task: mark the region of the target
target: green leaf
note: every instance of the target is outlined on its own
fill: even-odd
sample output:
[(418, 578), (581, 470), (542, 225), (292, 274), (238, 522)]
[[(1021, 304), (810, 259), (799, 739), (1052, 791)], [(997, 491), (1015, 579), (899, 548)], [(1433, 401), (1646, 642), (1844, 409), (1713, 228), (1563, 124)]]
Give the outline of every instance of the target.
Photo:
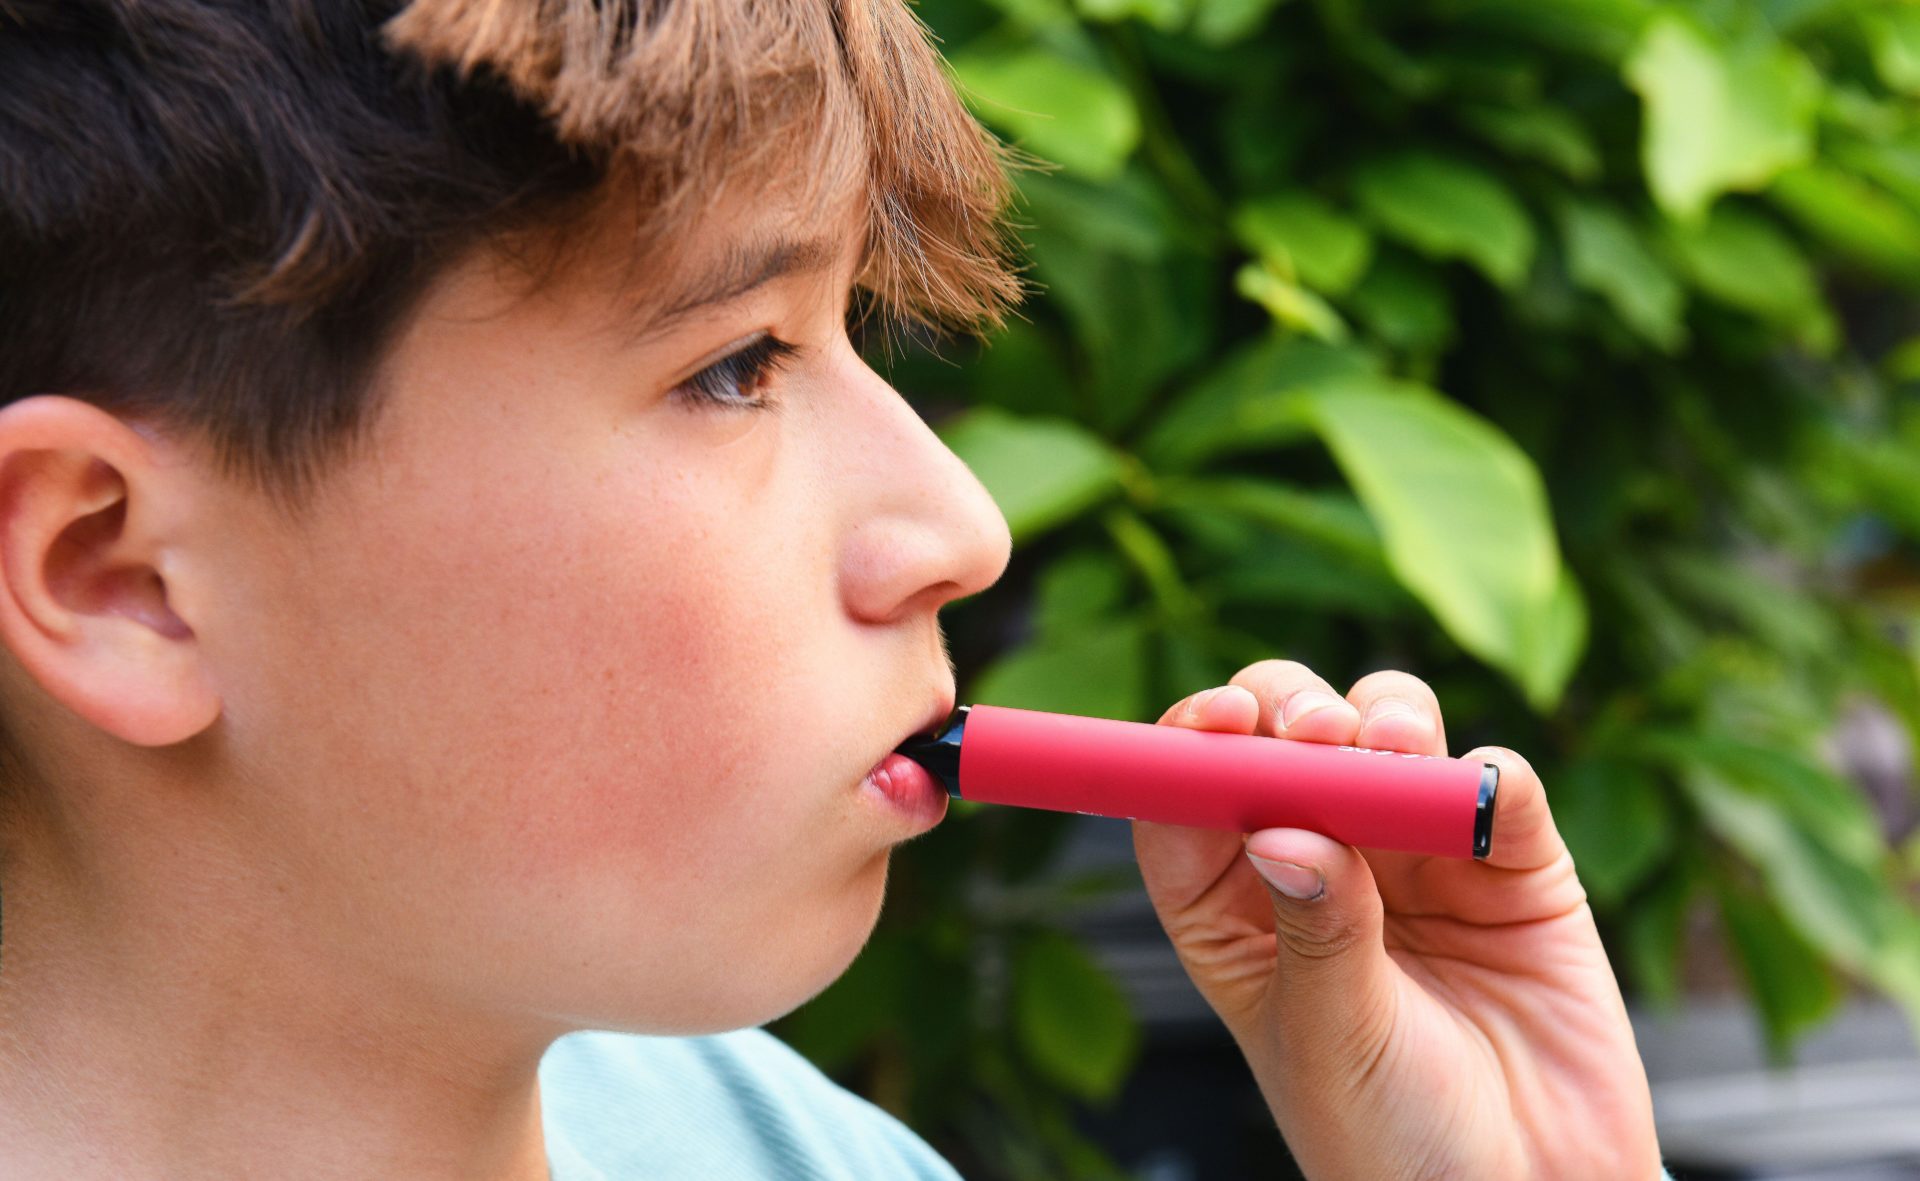
[(1688, 277), (1698, 290), (1722, 302), (1793, 330), (1806, 346), (1820, 352), (1832, 346), (1836, 329), (1832, 315), (1825, 305), (1813, 267), (1792, 240), (1767, 219), (1735, 206), (1723, 204), (1699, 227), (1691, 229), (1675, 227), (1670, 239)]
[(1026, 645), (1000, 657), (978, 673), (972, 687), (972, 698), (994, 704), (1124, 720), (1137, 720), (1147, 709), (1146, 625), (1140, 618), (1108, 618), (1096, 626), (1088, 625), (1062, 638)]
[(1880, 368), (1890, 381), (1909, 383), (1920, 380), (1920, 335), (1908, 338), (1887, 352), (1881, 361)]
[(1018, 177), (1025, 214), (1037, 224), (1048, 226), (1107, 252), (1142, 261), (1157, 261), (1167, 256), (1171, 244), (1183, 234), (1178, 215), (1163, 190), (1134, 167), (1113, 180), (1096, 183), (1069, 175), (1031, 171)]
[(1158, 510), (1167, 520), (1194, 538), (1194, 544), (1219, 559), (1204, 581), (1215, 602), (1305, 606), (1320, 610), (1377, 617), (1404, 617), (1419, 606), (1391, 575), (1377, 528), (1356, 499), (1346, 491), (1301, 489), (1270, 480), (1231, 476), (1214, 478), (1170, 478), (1158, 484)]
[(1084, 382), (1093, 395), (1086, 415), (1111, 433), (1118, 433), (1131, 421), (1165, 377), (1205, 355), (1214, 313), (1210, 297), (1214, 278), (1211, 262), (1196, 255), (1178, 254), (1152, 263), (1109, 252), (1051, 224), (1028, 231), (1033, 270), (1055, 306), (1066, 315), (1083, 361)]
[(1016, 320), (985, 342), (976, 360), (957, 372), (952, 362), (942, 359), (931, 362), (939, 367), (939, 375), (957, 381), (956, 397), (994, 405), (1029, 417), (1071, 417), (1076, 411), (1073, 381), (1056, 338), (1029, 321)]
[(1833, 163), (1855, 174), (1862, 180), (1884, 188), (1907, 208), (1920, 208), (1920, 143), (1909, 136), (1879, 140), (1837, 139), (1826, 153)]
[(1443, 11), (1489, 32), (1524, 38), (1568, 53), (1591, 56), (1612, 63), (1627, 54), (1650, 16), (1659, 11), (1657, 0), (1453, 0)]
[(1343, 319), (1321, 298), (1288, 278), (1267, 262), (1249, 262), (1236, 271), (1235, 287), (1238, 294), (1264, 307), (1280, 327), (1301, 332), (1316, 339), (1335, 344), (1343, 343), (1350, 333)]
[(1772, 28), (1783, 36), (1799, 38), (1814, 33), (1836, 31), (1831, 27), (1841, 24), (1860, 10), (1882, 2), (1884, 0), (1760, 0), (1755, 6)]
[(1920, 216), (1879, 188), (1833, 167), (1814, 165), (1787, 171), (1776, 180), (1768, 196), (1810, 231), (1844, 255), (1893, 280), (1920, 287)]
[(1449, 343), (1455, 330), (1447, 287), (1433, 267), (1398, 251), (1380, 255), (1347, 301), (1365, 326), (1387, 346), (1410, 353), (1436, 353)]
[(1575, 283), (1601, 296), (1630, 329), (1662, 351), (1671, 353), (1686, 343), (1685, 291), (1664, 264), (1643, 242), (1638, 230), (1627, 218), (1608, 206), (1581, 200), (1567, 200), (1560, 208), (1569, 275)]
[(1527, 107), (1471, 106), (1461, 109), (1461, 120), (1479, 135), (1514, 156), (1536, 160), (1549, 165), (1575, 181), (1591, 181), (1601, 170), (1600, 153), (1582, 124), (1571, 113), (1557, 107), (1536, 104)]
[(1273, 10), (1286, 0), (1199, 0), (1189, 32), (1197, 40), (1206, 46), (1219, 47), (1238, 42), (1258, 30)]
[(1806, 592), (1758, 570), (1747, 568), (1721, 557), (1689, 549), (1676, 548), (1647, 555), (1649, 566), (1659, 571), (1673, 587), (1696, 603), (1725, 616), (1771, 651), (1789, 659), (1817, 662), (1822, 655), (1836, 650), (1844, 643), (1837, 617)]
[(1657, 883), (1627, 910), (1622, 920), (1624, 940), (1628, 953), (1626, 966), (1641, 994), (1659, 1006), (1671, 1010), (1681, 1003), (1680, 955), (1686, 935), (1688, 913), (1700, 874), (1692, 858), (1675, 858)]
[[(1920, 538), (1920, 417), (1909, 412), (1892, 432), (1881, 429), (1830, 429), (1817, 439), (1815, 455), (1820, 461), (1815, 470), (1861, 509), (1882, 515), (1892, 527), (1909, 538)], [(1912, 347), (1904, 346), (1888, 359), (1889, 365), (1910, 364), (1920, 370), (1920, 357)], [(1920, 380), (1920, 375), (1895, 374), (1900, 380)]]
[(1891, 89), (1913, 95), (1920, 95), (1920, 12), (1911, 7), (1897, 6), (1861, 14), (1862, 27), (1867, 34), (1875, 67), (1883, 82)]
[(1872, 872), (1838, 855), (1799, 826), (1789, 809), (1778, 806), (1761, 785), (1735, 782), (1708, 768), (1696, 767), (1682, 775), (1682, 783), (1708, 825), (1768, 877), (1774, 895), (1799, 928), (1839, 961), (1857, 969), (1869, 963), (1887, 928), (1887, 896)]
[(1643, 99), (1646, 114), (1641, 155), (1650, 188), (1658, 204), (1677, 219), (1696, 220), (1722, 191), (1762, 189), (1780, 170), (1806, 162), (1812, 154), (1814, 117), (1820, 101), (1821, 77), (1795, 48), (1763, 37), (1749, 36), (1734, 45), (1719, 43), (1689, 18), (1671, 12), (1652, 20), (1624, 66), (1625, 78)]
[(1787, 1064), (1794, 1039), (1831, 1017), (1844, 992), (1816, 950), (1763, 898), (1723, 881), (1716, 890), (1723, 926), (1756, 1001), (1766, 1037), (1769, 1060), (1776, 1065)]
[(1554, 822), (1571, 852), (1581, 882), (1597, 906), (1612, 907), (1638, 886), (1668, 853), (1672, 844), (1672, 820), (1666, 794), (1646, 770), (1605, 758), (1575, 762), (1558, 773), (1547, 786)]
[(1589, 612), (1585, 596), (1571, 569), (1562, 562), (1553, 589), (1543, 609), (1518, 616), (1514, 621), (1517, 659), (1512, 671), (1527, 700), (1543, 711), (1557, 703), (1585, 653), (1589, 638)]
[(1265, 449), (1311, 435), (1310, 410), (1299, 391), (1302, 387), (1338, 377), (1377, 372), (1378, 360), (1363, 352), (1293, 337), (1268, 337), (1246, 345), (1222, 362), (1196, 385), (1181, 394), (1140, 442), (1139, 454), (1159, 470), (1184, 469), (1225, 452)]
[(1561, 563), (1543, 483), (1533, 462), (1496, 426), (1428, 389), (1375, 379), (1356, 379), (1319, 384), (1312, 390), (1314, 421), (1348, 480), (1381, 529), (1391, 567), (1463, 648), (1511, 677), (1533, 707), (1545, 711), (1557, 703), (1584, 643), (1586, 607)]
[(1101, 626), (1123, 603), (1129, 579), (1126, 568), (1114, 553), (1104, 548), (1083, 548), (1071, 551), (1047, 565), (1035, 579), (1032, 624), (1041, 642), (1056, 642), (1091, 627)]
[(1513, 288), (1524, 278), (1535, 247), (1533, 227), (1523, 207), (1496, 176), (1456, 158), (1421, 151), (1403, 153), (1368, 162), (1355, 176), (1355, 195), (1361, 207), (1380, 229), (1431, 257), (1469, 260), (1502, 287)]
[(1119, 488), (1121, 462), (1102, 441), (1065, 419), (1022, 418), (997, 407), (984, 406), (972, 409), (942, 425), (939, 434), (984, 484), (1007, 519), (1015, 544), (1074, 518), (1102, 501)]
[(1336, 551), (1318, 548), (1283, 535), (1265, 534), (1233, 553), (1202, 581), (1212, 600), (1223, 605), (1246, 604), (1322, 614), (1382, 619), (1418, 619), (1425, 610), (1393, 577), (1384, 564), (1368, 565)]
[(1904, 897), (1876, 873), (1836, 853), (1760, 792), (1731, 782), (1708, 769), (1696, 769), (1681, 780), (1708, 825), (1760, 870), (1777, 905), (1803, 937), (1843, 967), (1866, 976), (1904, 1008), (1910, 1021), (1920, 1022), (1920, 920)]
[[(1211, 620), (1203, 618), (1163, 628), (1159, 632), (1159, 659), (1160, 679), (1156, 686), (1158, 699), (1172, 701), (1201, 687), (1226, 684), (1240, 666), (1228, 662), (1213, 641)], [(1108, 896), (1127, 893), (1138, 889), (1138, 870), (1132, 866), (1114, 867), (1124, 878)]]
[(1136, 514), (1121, 506), (1116, 506), (1103, 515), (1102, 521), (1117, 549), (1139, 573), (1168, 617), (1174, 620), (1189, 620), (1197, 617), (1198, 607), (1186, 585), (1177, 558), (1157, 532)]
[(1279, 272), (1327, 294), (1338, 295), (1346, 292), (1366, 269), (1371, 257), (1372, 241), (1365, 228), (1324, 201), (1298, 190), (1259, 197), (1240, 206), (1232, 215), (1233, 231), (1243, 244)]
[(1088, 1099), (1105, 1100), (1116, 1094), (1137, 1054), (1140, 1030), (1127, 999), (1112, 978), (1072, 939), (1055, 931), (1039, 932), (1023, 940), (1013, 961), (1012, 1024), (1022, 1050), (1035, 1067), (1067, 1090)]
[[(986, 19), (995, 11), (1004, 15), (1015, 29), (1030, 30), (1071, 26), (1076, 18), (1072, 9), (1065, 0), (987, 0), (982, 11), (977, 11), (977, 19)], [(931, 21), (944, 31), (948, 21)], [(923, 7), (922, 16), (931, 18)]]
[(1796, 825), (1853, 864), (1871, 865), (1885, 854), (1877, 818), (1858, 790), (1849, 782), (1790, 750), (1704, 730), (1670, 733), (1648, 730), (1635, 739), (1636, 747), (1668, 762), (1677, 773), (1704, 772), (1768, 800)]
[(1229, 513), (1267, 529), (1289, 534), (1362, 563), (1370, 563), (1386, 570), (1385, 555), (1379, 531), (1363, 506), (1347, 491), (1304, 489), (1270, 479), (1223, 476), (1165, 479), (1159, 483), (1159, 505), (1167, 510), (1208, 509)]
[(1108, 73), (1036, 48), (1002, 49), (975, 48), (955, 56), (951, 64), (962, 89), (984, 121), (1007, 132), (1036, 154), (1092, 179), (1110, 179), (1118, 173), (1139, 142), (1141, 130), (1137, 108), (1125, 87)]
[(1184, 25), (1191, 15), (1194, 0), (1075, 0), (1076, 7), (1088, 20), (1111, 23), (1134, 18), (1163, 31), (1171, 31)]

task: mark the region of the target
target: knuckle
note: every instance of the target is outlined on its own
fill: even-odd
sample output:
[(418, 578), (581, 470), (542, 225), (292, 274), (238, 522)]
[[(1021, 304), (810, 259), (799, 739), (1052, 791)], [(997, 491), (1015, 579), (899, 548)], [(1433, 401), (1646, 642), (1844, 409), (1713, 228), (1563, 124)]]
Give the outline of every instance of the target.
[(1499, 764), (1505, 769), (1537, 781), (1538, 777), (1529, 761), (1517, 752), (1509, 748), (1501, 746), (1480, 746), (1471, 751), (1466, 757)]
[(1396, 670), (1380, 670), (1366, 675), (1356, 681), (1349, 696), (1361, 696), (1386, 695), (1404, 698), (1415, 704), (1426, 704), (1437, 708), (1437, 697), (1425, 681), (1409, 673)]
[(1303, 680), (1318, 678), (1307, 666), (1297, 661), (1277, 658), (1269, 658), (1246, 666), (1232, 677), (1229, 683), (1251, 688), (1257, 685), (1287, 684)]
[(1163, 723), (1192, 719), (1197, 713), (1200, 700), (1214, 690), (1201, 690), (1186, 696), (1175, 702), (1164, 711), (1159, 720)]
[(1317, 927), (1289, 924), (1284, 927), (1282, 936), (1293, 953), (1302, 959), (1318, 961), (1338, 958), (1350, 951), (1364, 938), (1365, 933), (1358, 925), (1351, 923), (1341, 923), (1328, 927)]

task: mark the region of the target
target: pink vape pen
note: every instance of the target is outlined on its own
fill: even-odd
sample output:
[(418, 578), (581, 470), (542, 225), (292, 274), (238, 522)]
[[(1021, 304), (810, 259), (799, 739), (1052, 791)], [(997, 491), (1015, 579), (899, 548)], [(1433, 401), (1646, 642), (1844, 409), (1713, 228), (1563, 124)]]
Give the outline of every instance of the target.
[(1490, 763), (984, 705), (961, 706), (943, 729), (904, 741), (896, 750), (922, 765), (954, 798), (1092, 815), (1249, 832), (1270, 827), (1302, 827), (1355, 846), (1482, 860), (1490, 851), (1499, 769)]

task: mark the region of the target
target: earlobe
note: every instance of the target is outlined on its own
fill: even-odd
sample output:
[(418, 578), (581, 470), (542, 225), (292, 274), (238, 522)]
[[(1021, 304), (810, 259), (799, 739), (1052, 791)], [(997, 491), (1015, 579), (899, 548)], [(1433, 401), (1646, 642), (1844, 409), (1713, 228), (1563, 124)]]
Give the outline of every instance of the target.
[(155, 462), (150, 441), (108, 412), (71, 398), (39, 395), (0, 409), (0, 640), (45, 694), (99, 729), (135, 745), (160, 746), (184, 741), (213, 723), (220, 704), (191, 625), (174, 610), (163, 571), (171, 546), (167, 500), (178, 493), (172, 468)]

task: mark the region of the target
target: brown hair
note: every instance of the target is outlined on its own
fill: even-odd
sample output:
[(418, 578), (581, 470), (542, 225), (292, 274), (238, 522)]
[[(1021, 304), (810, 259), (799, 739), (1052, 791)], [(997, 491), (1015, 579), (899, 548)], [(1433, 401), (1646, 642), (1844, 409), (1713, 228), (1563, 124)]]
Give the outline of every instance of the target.
[(64, 393), (204, 435), (224, 466), (296, 509), (330, 460), (356, 443), (372, 417), (370, 376), (391, 336), (428, 281), (460, 251), (508, 236), (562, 231), (606, 210), (614, 187), (633, 220), (635, 256), (661, 249), (730, 177), (784, 169), (816, 193), (843, 187), (864, 167), (870, 231), (863, 286), (889, 311), (949, 327), (992, 324), (1019, 292), (1007, 258), (1005, 153), (960, 105), (922, 26), (900, 0), (420, 0), (401, 9), (379, 0), (142, 0), (0, 0), (0, 403), (41, 392)]
[[(0, 405), (37, 393), (62, 393), (208, 440), (219, 463), (297, 514), (330, 464), (362, 442), (377, 410), (372, 376), (385, 349), (430, 280), (467, 249), (548, 236), (555, 242), (616, 207), (632, 218), (634, 257), (658, 252), (728, 178), (783, 169), (814, 194), (845, 187), (864, 168), (870, 240), (862, 285), (886, 310), (949, 327), (991, 324), (1019, 292), (1007, 259), (1005, 154), (959, 104), (922, 27), (900, 0), (421, 0), (402, 10), (385, 0), (0, 0)], [(32, 771), (0, 731), (0, 822)]]

